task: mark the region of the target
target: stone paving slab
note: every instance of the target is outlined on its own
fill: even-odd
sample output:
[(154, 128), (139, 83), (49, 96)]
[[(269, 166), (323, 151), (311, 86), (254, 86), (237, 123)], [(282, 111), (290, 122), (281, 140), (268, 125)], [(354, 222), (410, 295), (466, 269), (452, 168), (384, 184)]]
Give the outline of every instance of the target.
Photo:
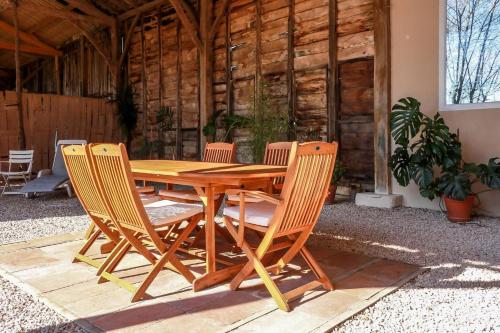
[[(292, 311), (288, 313), (279, 310), (259, 279), (255, 277), (244, 282), (239, 291), (230, 291), (226, 283), (200, 292), (193, 292), (190, 284), (181, 276), (165, 268), (147, 291), (151, 298), (135, 303), (130, 303), (131, 294), (112, 283), (97, 284), (96, 269), (83, 263), (71, 263), (73, 256), (82, 243), (82, 234), (69, 234), (0, 246), (0, 273), (7, 275), (64, 314), (91, 331), (128, 332), (230, 332), (279, 332), (292, 331), (296, 332), (327, 331), (401, 286), (405, 282), (422, 272), (419, 266), (354, 253), (340, 252), (311, 244), (310, 249), (333, 281), (336, 290), (330, 293), (320, 289), (309, 292), (302, 298), (291, 303)], [(134, 284), (140, 283), (149, 269), (146, 261), (137, 254), (131, 253), (126, 256), (116, 274)], [(276, 277), (276, 282), (283, 292), (314, 279), (310, 271), (300, 269), (301, 261), (294, 261), (284, 274)], [(189, 258), (186, 262), (197, 275), (202, 271), (204, 262), (200, 259)], [(95, 259), (100, 260), (105, 256), (98, 254), (96, 245), (93, 255)]]

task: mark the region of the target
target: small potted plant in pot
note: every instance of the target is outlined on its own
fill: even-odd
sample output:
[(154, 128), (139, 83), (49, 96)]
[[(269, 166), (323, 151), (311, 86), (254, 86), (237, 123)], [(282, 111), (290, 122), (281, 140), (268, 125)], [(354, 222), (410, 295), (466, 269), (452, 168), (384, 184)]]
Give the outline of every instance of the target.
[(455, 222), (466, 222), (470, 220), (474, 199), (479, 194), (472, 191), (472, 185), (478, 181), (490, 189), (500, 189), (500, 164), (496, 158), (491, 158), (487, 164), (463, 163), (461, 145), (458, 134), (452, 133), (438, 112), (432, 117), (424, 115), (420, 110), (420, 102), (413, 98), (409, 97), (400, 100), (393, 108), (391, 119), (391, 133), (396, 145), (394, 152), (389, 161), (394, 176), (400, 185), (407, 186), (412, 179), (419, 187), (420, 194), (424, 197), (431, 199), (442, 197), (444, 199), (448, 214), (448, 220)]
[(346, 173), (346, 169), (345, 167), (340, 160), (338, 160), (335, 165), (331, 181), (329, 188), (329, 193), (325, 201), (325, 204), (330, 205), (334, 204), (335, 197), (338, 183)]

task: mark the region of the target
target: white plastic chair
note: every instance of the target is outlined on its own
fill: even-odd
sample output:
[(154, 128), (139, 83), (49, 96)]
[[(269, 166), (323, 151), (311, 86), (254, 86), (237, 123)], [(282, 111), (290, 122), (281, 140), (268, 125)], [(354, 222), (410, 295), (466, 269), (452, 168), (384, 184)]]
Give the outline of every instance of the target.
[[(2, 177), (4, 182), (4, 186), (0, 195), (1, 197), (5, 194), (24, 194), (19, 192), (14, 191), (12, 187), (11, 181), (16, 180), (21, 180), (26, 184), (31, 178), (34, 150), (9, 150), (9, 157), (8, 161), (0, 161), (0, 174)], [(3, 171), (2, 165), (8, 164), (7, 171)]]

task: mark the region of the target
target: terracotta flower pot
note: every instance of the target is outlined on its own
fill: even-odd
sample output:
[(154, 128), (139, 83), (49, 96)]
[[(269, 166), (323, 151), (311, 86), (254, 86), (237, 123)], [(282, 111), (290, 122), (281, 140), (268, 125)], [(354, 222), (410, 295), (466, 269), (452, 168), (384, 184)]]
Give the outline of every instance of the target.
[(459, 223), (464, 223), (470, 221), (475, 198), (475, 196), (468, 196), (465, 200), (461, 201), (462, 200), (455, 200), (444, 196), (444, 200), (447, 211), (447, 216), (449, 221)]
[(330, 184), (329, 188), (329, 192), (324, 204), (327, 205), (332, 205), (334, 204), (335, 196), (337, 188), (337, 185), (333, 184)]

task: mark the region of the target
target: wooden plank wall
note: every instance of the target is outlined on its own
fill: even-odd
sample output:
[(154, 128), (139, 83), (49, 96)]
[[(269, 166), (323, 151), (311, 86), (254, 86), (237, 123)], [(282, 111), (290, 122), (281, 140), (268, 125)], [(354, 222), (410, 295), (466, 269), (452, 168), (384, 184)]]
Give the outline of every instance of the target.
[[(56, 130), (58, 139), (85, 139), (89, 142), (118, 142), (121, 136), (116, 119), (116, 105), (101, 99), (29, 93), (23, 93), (22, 97), (25, 126), (26, 143), (27, 149), (35, 149), (34, 162), (34, 170), (45, 168), (50, 168), (53, 160)], [(2, 91), (0, 95), (0, 156), (7, 156), (9, 150), (18, 148), (17, 134), (18, 130), (16, 95), (14, 91)]]
[[(61, 48), (63, 55), (60, 60), (61, 62), (61, 70), (62, 94), (68, 96), (103, 97), (108, 97), (113, 95), (114, 87), (112, 76), (103, 58), (85, 38), (81, 38), (68, 43)], [(32, 72), (36, 71), (32, 79), (25, 83), (23, 87), (31, 92), (56, 94), (55, 66), (53, 58), (48, 58), (43, 60), (41, 59), (26, 65), (22, 67), (23, 78), (28, 77)], [(98, 40), (105, 50), (109, 51), (109, 34), (105, 29), (94, 34), (96, 40)], [(41, 70), (37, 70), (38, 66), (43, 66)]]
[[(214, 109), (236, 114), (248, 115), (251, 103), (251, 98), (255, 92), (256, 82), (266, 81), (276, 108), (287, 108), (296, 125), (296, 137), (302, 139), (309, 130), (319, 131), (323, 138), (327, 136), (328, 113), (333, 111), (328, 109), (327, 101), (328, 89), (336, 89), (328, 84), (329, 48), (329, 7), (336, 3), (331, 0), (233, 0), (230, 5), (227, 18), (218, 29), (214, 43)], [(374, 11), (373, 0), (338, 0), (336, 4), (337, 13), (337, 57), (339, 62), (370, 58), (374, 56), (373, 21)], [(239, 145), (238, 157), (242, 161), (249, 161), (248, 146), (249, 134), (244, 130), (235, 131), (234, 141)], [(214, 16), (221, 11), (223, 1), (219, 0), (214, 7)], [(350, 128), (355, 132), (365, 130), (354, 125)], [(350, 80), (349, 73), (345, 73), (342, 80)], [(367, 81), (374, 78), (368, 76)]]
[[(357, 144), (351, 140), (363, 140), (360, 144), (366, 147), (373, 146), (366, 133), (370, 123), (350, 123), (349, 134), (342, 139), (335, 131), (340, 128), (347, 104), (340, 101), (340, 95), (335, 102), (328, 98), (342, 85), (339, 79), (329, 77), (329, 73), (340, 73), (340, 65), (357, 60), (368, 60), (374, 57), (374, 0), (231, 0), (226, 16), (218, 28), (213, 44), (213, 109), (226, 111), (231, 114), (249, 115), (251, 101), (260, 82), (266, 82), (276, 108), (286, 109), (297, 127), (290, 134), (290, 138), (304, 138), (308, 131), (319, 131), (322, 137), (335, 137), (348, 147)], [(200, 157), (199, 137), (200, 131), (199, 54), (171, 6), (165, 5), (143, 15), (133, 32), (127, 60), (128, 77), (135, 91), (135, 100), (139, 110), (138, 139), (134, 140), (134, 151), (138, 151), (146, 138), (150, 143), (158, 139), (156, 115), (162, 105), (171, 107), (175, 115), (173, 130), (165, 134), (164, 140), (174, 148), (176, 158), (193, 159)], [(63, 70), (64, 94), (78, 94), (78, 80), (87, 82), (80, 92), (90, 95), (104, 96), (112, 90), (110, 77), (102, 58), (85, 42), (84, 78), (78, 77), (78, 70), (81, 66), (77, 41), (66, 47)], [(251, 161), (249, 146), (250, 135), (246, 129), (235, 131), (233, 139), (238, 145), (238, 159), (243, 162)], [(341, 75), (342, 82), (352, 86), (361, 80), (357, 72), (346, 70)], [(213, 7), (214, 18), (223, 8), (224, 0), (216, 0)], [(370, 84), (374, 75), (365, 70), (366, 79), (361, 88)], [(191, 0), (191, 5), (196, 13), (199, 0)], [(336, 37), (330, 33), (331, 24), (335, 24)], [(124, 24), (122, 31), (127, 31), (132, 19)], [(331, 49), (336, 51), (336, 62), (332, 61)], [(365, 109), (362, 114), (374, 113), (372, 109)], [(101, 33), (104, 42), (106, 32)], [(347, 132), (345, 123), (343, 129)]]
[[(180, 23), (171, 7), (162, 7), (144, 16), (135, 29), (131, 39), (128, 63), (128, 75), (135, 92), (135, 101), (139, 110), (138, 136), (146, 137), (150, 143), (158, 139), (156, 116), (161, 107), (166, 106), (170, 107), (174, 113), (174, 130), (165, 134), (164, 140), (172, 147), (166, 147), (169, 151), (173, 148), (177, 157), (184, 159), (196, 159), (200, 157), (199, 140), (199, 54), (185, 29)], [(139, 150), (143, 140), (136, 140), (134, 149)]]

